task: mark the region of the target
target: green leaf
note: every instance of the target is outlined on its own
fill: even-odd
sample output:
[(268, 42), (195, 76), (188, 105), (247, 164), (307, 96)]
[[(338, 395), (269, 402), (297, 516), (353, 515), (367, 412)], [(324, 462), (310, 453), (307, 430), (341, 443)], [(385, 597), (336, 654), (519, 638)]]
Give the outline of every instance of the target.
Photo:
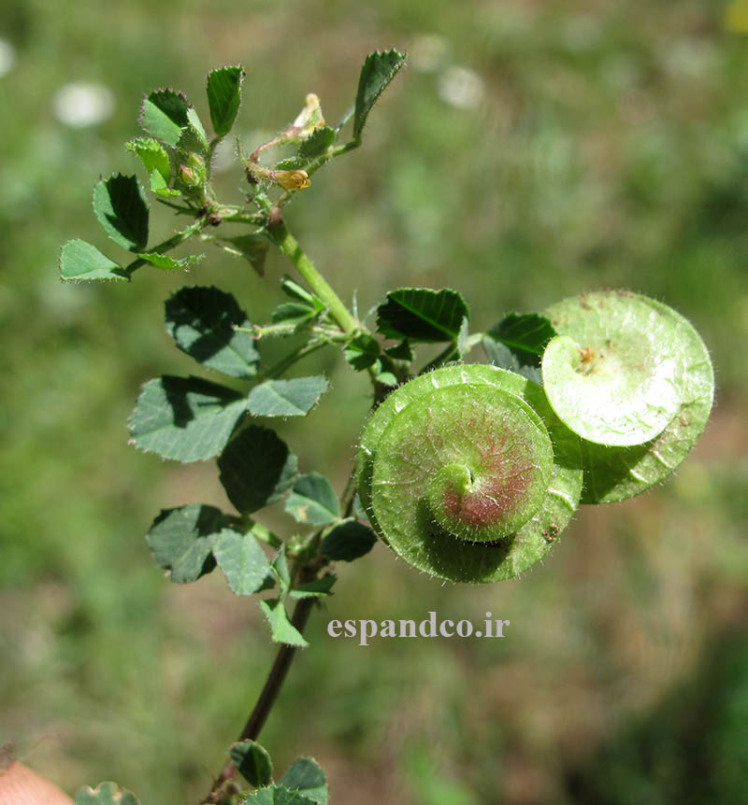
[(271, 634), (273, 641), (299, 647), (304, 647), (309, 646), (307, 642), (289, 619), (284, 606), (280, 599), (260, 600), (260, 606), (271, 627)]
[(329, 381), (321, 375), (287, 380), (269, 380), (262, 383), (253, 388), (248, 397), (248, 411), (255, 416), (274, 417), (302, 416), (307, 414), (329, 387)]
[(319, 297), (312, 293), (296, 282), (288, 277), (284, 277), (281, 281), (281, 290), (293, 300), (300, 302), (309, 306), (320, 312), (325, 309), (325, 305)]
[(184, 258), (176, 258), (155, 252), (148, 252), (144, 253), (139, 253), (138, 256), (152, 265), (157, 268), (166, 270), (179, 269), (185, 269), (194, 264), (198, 263), (203, 259), (204, 255), (190, 255)]
[(340, 518), (341, 514), (340, 503), (329, 481), (317, 472), (300, 476), (295, 482), (291, 493), (286, 501), (285, 510), (299, 522), (314, 525), (326, 525), (334, 522)]
[(238, 331), (234, 327), (250, 329), (252, 324), (233, 296), (214, 287), (184, 287), (165, 302), (165, 318), (168, 332), (173, 336), (179, 349), (203, 365), (234, 377), (247, 379), (256, 376), (260, 358), (255, 346), (255, 341), (250, 333)]
[(238, 770), (251, 786), (258, 788), (270, 785), (273, 777), (273, 765), (270, 755), (262, 745), (252, 740), (247, 740), (232, 744), (229, 751), (230, 758)]
[(251, 595), (261, 589), (270, 571), (270, 566), (264, 552), (255, 538), (251, 533), (242, 534), (230, 529), (225, 529), (216, 536), (213, 548), (213, 555), (224, 573), (231, 589), (236, 595)]
[(270, 429), (252, 425), (237, 434), (226, 447), (218, 461), (221, 482), (234, 506), (244, 514), (250, 514), (279, 499), (292, 484), (296, 474), (297, 460), (283, 441)]
[(557, 334), (548, 318), (537, 314), (522, 314), (510, 313), (490, 328), (483, 341), (485, 351), (493, 365), (518, 373), (542, 385), (541, 358), (550, 340)]
[(413, 351), (407, 339), (394, 346), (385, 350), (385, 354), (392, 359), (409, 362), (413, 361), (414, 357)]
[(504, 344), (494, 340), (490, 336), (486, 336), (483, 340), (482, 344), (490, 363), (494, 366), (514, 372), (527, 378), (542, 386), (542, 372), (540, 366), (536, 365), (536, 356), (531, 353), (524, 353), (528, 357), (529, 363), (523, 363), (517, 353)]
[(327, 574), (321, 578), (309, 583), (299, 585), (289, 591), (289, 596), (294, 599), (327, 596), (337, 580), (337, 577), (333, 574)]
[(212, 506), (199, 504), (190, 504), (182, 507), (163, 510), (154, 521), (146, 537), (147, 543), (157, 564), (169, 572), (171, 581), (178, 583), (186, 583), (194, 581), (212, 570), (215, 566), (212, 549), (216, 536), (234, 524), (236, 520)]
[(276, 170), (284, 170), (284, 171), (304, 169), (308, 164), (308, 160), (296, 155), (294, 156), (279, 160), (274, 166)]
[(137, 138), (126, 143), (126, 148), (138, 156), (151, 178), (152, 186), (154, 172), (162, 178), (164, 187), (168, 184), (171, 174), (171, 167), (169, 155), (163, 147), (155, 138)]
[(325, 153), (334, 142), (337, 136), (337, 132), (332, 128), (325, 126), (319, 126), (313, 130), (311, 134), (305, 139), (301, 143), (298, 150), (298, 156), (304, 160), (308, 160), (313, 159)]
[(398, 289), (387, 294), (386, 300), (377, 307), (378, 316), (377, 323), (379, 331), (388, 338), (407, 338), (413, 341), (428, 342), (457, 341), (463, 321), (469, 314), (467, 305), (460, 294), (450, 288), (437, 291), (429, 289)]
[(281, 785), (291, 790), (298, 791), (315, 802), (319, 805), (327, 805), (328, 799), (328, 788), (325, 773), (316, 761), (311, 758), (299, 758), (286, 771), (280, 781)]
[(302, 303), (289, 302), (278, 305), (274, 310), (271, 316), (273, 323), (281, 323), (297, 325), (301, 325), (309, 322), (316, 318), (319, 312), (314, 308)]
[(281, 596), (285, 596), (290, 588), (291, 580), (290, 572), (288, 564), (285, 545), (282, 545), (277, 554), (275, 559), (272, 564), (273, 573), (277, 581)]
[(155, 91), (146, 96), (142, 105), (140, 121), (142, 128), (149, 134), (170, 146), (175, 147), (179, 142), (186, 127), (191, 124), (188, 116), (189, 104), (184, 94), (170, 89)]
[(367, 369), (375, 363), (381, 354), (381, 349), (378, 341), (371, 335), (367, 333), (360, 333), (345, 345), (344, 355), (346, 360), (355, 370), (360, 371)]
[(150, 190), (161, 198), (171, 198), (181, 195), (180, 190), (169, 188), (168, 183), (159, 172), (154, 170), (150, 175)]
[(100, 784), (94, 790), (87, 786), (80, 790), (75, 796), (74, 805), (139, 805), (139, 801), (132, 792), (121, 789), (114, 782), (105, 782)]
[(361, 70), (355, 105), (353, 131), (354, 139), (359, 140), (369, 113), (374, 104), (382, 93), (405, 63), (405, 56), (394, 49), (383, 52), (377, 51), (368, 56)]
[(144, 190), (135, 176), (125, 176), (118, 174), (106, 180), (100, 180), (95, 186), (93, 196), (93, 207), (97, 218), (111, 240), (126, 249), (136, 252), (146, 247), (148, 237), (149, 215)]
[(341, 524), (332, 529), (323, 540), (321, 548), (322, 555), (332, 561), (343, 561), (350, 562), (370, 552), (377, 540), (376, 534), (368, 527), (355, 521), (350, 521)]
[(219, 243), (225, 251), (235, 255), (243, 257), (249, 262), (260, 277), (264, 276), (266, 258), (269, 250), (269, 242), (265, 236), (252, 234), (226, 238), (222, 238), (218, 239)]
[(228, 441), (239, 419), (246, 410), (246, 401), (241, 395), (226, 387), (193, 377), (185, 378), (164, 375), (145, 384), (129, 423), (130, 432), (135, 445), (146, 452), (155, 452), (164, 457), (184, 462), (191, 462), (209, 459), (221, 451)]
[(292, 791), (284, 786), (276, 786), (274, 785), (255, 792), (248, 799), (244, 801), (243, 805), (315, 805), (316, 801), (296, 791)]
[(503, 343), (526, 362), (525, 355), (529, 353), (538, 357), (537, 365), (540, 366), (540, 359), (549, 341), (557, 334), (553, 326), (547, 317), (537, 314), (524, 314), (510, 313), (490, 328), (488, 334), (493, 340)]
[(207, 136), (205, 130), (197, 112), (191, 105), (187, 110), (188, 127), (180, 139), (179, 147), (189, 151), (196, 151), (203, 154), (207, 154), (209, 147)]
[(74, 239), (65, 243), (61, 251), (59, 261), (60, 276), (63, 281), (90, 281), (113, 280), (126, 280), (130, 278), (127, 271), (107, 257), (91, 244), (79, 239)]
[(210, 72), (207, 79), (207, 92), (212, 124), (216, 135), (222, 137), (229, 133), (235, 121), (241, 100), (241, 88), (244, 75), (243, 69), (239, 66), (233, 66), (216, 69)]
[(378, 383), (388, 387), (394, 388), (400, 383), (396, 375), (391, 371), (385, 367), (384, 362), (380, 360), (378, 365), (376, 368), (376, 379)]
[(287, 277), (284, 277), (281, 282), (281, 289), (294, 301), (279, 305), (272, 314), (272, 320), (277, 323), (282, 322), (302, 324), (319, 316), (325, 309), (324, 303), (314, 294), (308, 291), (304, 287)]

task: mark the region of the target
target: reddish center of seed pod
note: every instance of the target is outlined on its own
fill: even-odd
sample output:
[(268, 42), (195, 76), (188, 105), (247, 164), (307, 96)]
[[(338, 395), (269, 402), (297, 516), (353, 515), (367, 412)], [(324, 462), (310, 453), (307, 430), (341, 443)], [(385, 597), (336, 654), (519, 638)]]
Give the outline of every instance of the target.
[(454, 535), (469, 541), (486, 541), (498, 539), (512, 532), (525, 522), (528, 499), (533, 494), (529, 488), (534, 468), (529, 457), (526, 445), (514, 443), (510, 434), (498, 434), (492, 443), (477, 449), (475, 458), (451, 463), (437, 471), (429, 485), (429, 501), (432, 513), (439, 524)]

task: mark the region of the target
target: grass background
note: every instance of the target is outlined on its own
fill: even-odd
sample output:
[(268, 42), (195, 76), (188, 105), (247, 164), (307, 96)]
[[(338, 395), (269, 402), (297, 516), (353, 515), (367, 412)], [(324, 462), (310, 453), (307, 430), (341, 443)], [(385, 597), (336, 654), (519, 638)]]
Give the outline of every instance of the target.
[[(381, 545), (359, 565), (343, 568), (337, 594), (309, 625), (311, 648), (300, 657), (262, 739), (281, 770), (299, 755), (316, 755), (329, 774), (334, 802), (475, 805), (498, 803), (741, 803), (748, 800), (748, 501), (746, 340), (748, 322), (748, 40), (726, 31), (718, 1), (472, 0), (210, 2), (187, 0), (49, 3), (44, 0), (5, 0), (0, 11), (0, 35), (16, 47), (17, 65), (0, 80), (0, 333), (0, 651), (0, 740), (12, 740), (29, 764), (70, 790), (111, 778), (139, 793), (143, 804), (196, 802), (206, 792), (264, 679), (273, 651), (255, 604), (232, 596), (217, 574), (183, 588), (162, 580), (141, 538), (158, 509), (195, 501), (223, 503), (214, 465), (176, 466), (128, 448), (125, 422), (142, 382), (156, 374), (192, 372), (189, 359), (174, 349), (161, 324), (163, 299), (186, 281), (232, 289), (257, 321), (278, 301), (277, 278), (291, 267), (272, 257), (265, 282), (240, 263), (213, 254), (188, 277), (142, 271), (129, 286), (62, 286), (55, 264), (61, 242), (79, 236), (109, 249), (91, 213), (90, 191), (99, 175), (137, 170), (121, 142), (134, 136), (142, 92), (169, 84), (185, 91), (205, 116), (204, 75), (214, 66), (242, 62), (248, 71), (238, 129), (248, 141), (292, 121), (308, 91), (318, 92), (331, 122), (352, 102), (360, 63), (371, 49), (394, 46), (411, 51), (411, 64), (372, 114), (364, 148), (320, 173), (288, 212), (294, 231), (342, 296), (367, 311), (393, 286), (457, 287), (469, 301), (476, 330), (510, 310), (531, 311), (587, 289), (624, 286), (666, 301), (693, 321), (712, 350), (719, 388), (713, 419), (693, 455), (668, 485), (626, 504), (580, 511), (551, 557), (521, 580), (480, 588), (435, 584), (411, 570)], [(336, 386), (305, 423), (281, 429), (306, 470), (319, 468), (343, 484), (368, 402), (365, 377), (354, 377), (331, 351), (317, 361)], [(329, 618), (421, 618), (434, 608), (442, 618), (481, 620), (487, 610), (513, 624), (504, 641), (379, 641), (366, 649), (325, 636)], [(91, 79), (109, 86), (117, 100), (115, 115), (96, 128), (66, 129), (52, 114), (52, 97), (63, 83)], [(480, 77), (481, 103), (463, 109), (443, 97), (454, 66)], [(240, 176), (224, 176), (223, 195), (236, 193)], [(174, 222), (165, 215), (156, 228), (169, 233)]]

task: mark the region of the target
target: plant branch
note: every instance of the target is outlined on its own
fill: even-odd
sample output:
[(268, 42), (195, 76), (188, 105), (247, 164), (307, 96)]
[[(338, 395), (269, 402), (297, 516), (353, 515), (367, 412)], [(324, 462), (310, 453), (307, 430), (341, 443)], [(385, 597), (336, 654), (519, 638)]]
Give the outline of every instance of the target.
[[(264, 686), (248, 719), (237, 740), (257, 740), (278, 696), (297, 651), (296, 647), (288, 645), (281, 645)], [(238, 773), (235, 764), (229, 760), (223, 768), (207, 797), (202, 801), (203, 805), (221, 803), (226, 785)], [(291, 618), (292, 625), (302, 634), (314, 604), (315, 599), (311, 597), (298, 600)]]
[(329, 311), (330, 315), (343, 333), (351, 335), (360, 330), (361, 326), (335, 292), (316, 268), (308, 256), (304, 253), (296, 239), (291, 235), (281, 218), (270, 222), (268, 233), (283, 254), (291, 259), (299, 272), (315, 294), (319, 297)]
[(273, 366), (261, 373), (260, 378), (273, 379), (278, 377), (285, 373), (291, 366), (314, 352), (330, 343), (328, 339), (324, 338), (318, 338), (312, 340), (281, 360)]
[[(209, 223), (208, 216), (203, 216), (171, 237), (158, 244), (147, 251), (149, 253), (163, 253), (171, 250), (202, 230)], [(138, 268), (149, 263), (144, 258), (138, 258), (127, 265), (124, 269), (130, 277)]]

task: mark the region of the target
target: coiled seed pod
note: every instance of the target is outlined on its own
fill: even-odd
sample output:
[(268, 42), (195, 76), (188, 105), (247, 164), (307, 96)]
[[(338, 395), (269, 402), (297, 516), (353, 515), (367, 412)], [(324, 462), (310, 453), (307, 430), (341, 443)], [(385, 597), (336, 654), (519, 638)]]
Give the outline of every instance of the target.
[(682, 461), (704, 429), (712, 406), (714, 390), (713, 368), (706, 347), (692, 325), (673, 309), (655, 300), (625, 291), (606, 291), (563, 300), (545, 312), (559, 335), (549, 342), (542, 361), (544, 389), (555, 412), (581, 438), (585, 476), (582, 503), (615, 502), (634, 496), (668, 477)]
[(357, 456), (357, 479), (360, 498), (376, 531), (405, 561), (430, 574), (458, 582), (491, 582), (516, 576), (543, 557), (571, 517), (580, 499), (582, 478), (579, 440), (553, 414), (540, 387), (523, 377), (489, 365), (455, 365), (415, 378), (391, 394), (373, 415), (363, 432)]

